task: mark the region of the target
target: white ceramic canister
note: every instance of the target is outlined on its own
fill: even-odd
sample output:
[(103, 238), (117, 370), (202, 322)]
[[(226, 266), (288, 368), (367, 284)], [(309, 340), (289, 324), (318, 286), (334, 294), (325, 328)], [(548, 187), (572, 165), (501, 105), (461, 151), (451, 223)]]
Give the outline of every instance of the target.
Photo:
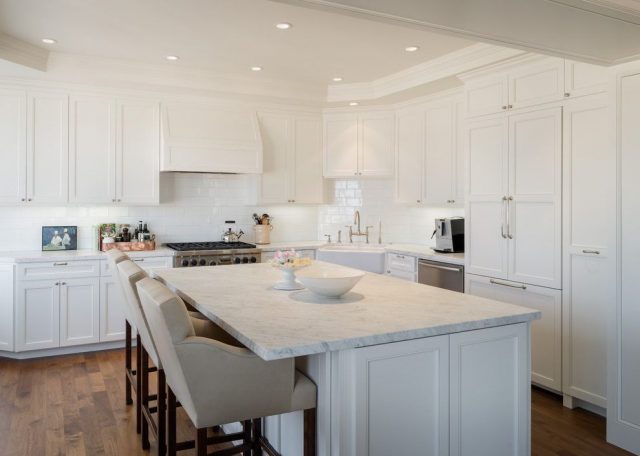
[(255, 233), (255, 244), (270, 244), (270, 233), (273, 228), (273, 225), (254, 225)]

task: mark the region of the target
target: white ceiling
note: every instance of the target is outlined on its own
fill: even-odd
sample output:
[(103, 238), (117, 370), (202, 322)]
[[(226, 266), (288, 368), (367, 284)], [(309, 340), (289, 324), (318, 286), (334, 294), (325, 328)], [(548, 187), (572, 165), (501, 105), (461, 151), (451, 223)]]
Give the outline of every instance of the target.
[[(474, 44), (469, 40), (398, 25), (262, 0), (0, 0), (0, 31), (31, 44), (58, 52), (121, 59), (139, 62), (208, 69), (224, 74), (239, 74), (247, 77), (323, 85), (332, 84), (331, 77), (342, 76), (345, 83), (370, 81)], [(283, 21), (292, 23), (294, 28), (284, 31), (276, 29), (275, 24)], [(421, 46), (418, 52), (410, 53), (403, 51), (408, 44)], [(170, 54), (181, 56), (179, 62), (167, 62), (164, 57)], [(56, 45), (44, 45), (40, 40), (46, 37), (58, 40)], [(263, 72), (253, 73), (248, 69), (255, 65), (263, 66)]]

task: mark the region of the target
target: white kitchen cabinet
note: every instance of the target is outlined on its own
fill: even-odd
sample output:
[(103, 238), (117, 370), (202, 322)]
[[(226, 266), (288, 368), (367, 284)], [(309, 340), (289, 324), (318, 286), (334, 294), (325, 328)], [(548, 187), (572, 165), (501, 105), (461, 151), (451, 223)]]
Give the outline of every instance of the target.
[(532, 322), (531, 331), (532, 381), (543, 386), (559, 392), (562, 390), (562, 300), (561, 291), (543, 287), (528, 285), (521, 283), (466, 274), (465, 279), (465, 290), (469, 294), (531, 308), (541, 311), (542, 315), (541, 319)]
[(0, 264), (0, 351), (14, 351), (14, 266), (9, 264)]
[(568, 60), (565, 60), (565, 98), (571, 98), (598, 93), (606, 91), (607, 85), (607, 67)]
[(150, 101), (119, 100), (117, 106), (116, 153), (115, 196), (116, 202), (125, 204), (159, 204), (159, 170), (160, 136), (159, 103)]
[[(528, 385), (529, 365), (528, 361), (529, 333), (527, 323), (452, 334), (449, 341), (450, 391), (450, 425), (449, 429), (450, 450), (447, 454), (453, 456), (484, 455), (507, 455), (518, 456), (530, 454), (530, 407), (531, 393)], [(421, 452), (410, 454), (431, 454)], [(490, 416), (485, 410), (491, 410)]]
[(459, 128), (457, 107), (460, 102), (456, 99), (450, 98), (429, 103), (419, 108), (413, 107), (399, 112), (397, 116), (396, 133), (397, 137), (396, 150), (395, 198), (397, 202), (405, 204), (419, 204), (442, 207), (462, 204), (463, 198), (459, 196), (459, 180), (464, 171), (462, 162), (459, 158), (458, 148), (459, 140)]
[(69, 122), (69, 99), (67, 94), (51, 92), (28, 92), (27, 119), (27, 155), (26, 194), (27, 202), (42, 203), (66, 203), (68, 199), (68, 187), (69, 149), (68, 144)]
[(527, 107), (560, 100), (564, 97), (565, 91), (564, 59), (550, 57), (528, 58), (518, 65), (508, 64), (504, 68), (497, 67), (488, 71), (482, 70), (476, 74), (471, 74), (465, 77), (465, 101), (467, 117), (475, 117)]
[(24, 90), (0, 89), (0, 157), (2, 161), (2, 167), (0, 167), (0, 203), (17, 203), (21, 201), (26, 201), (26, 94)]
[(317, 204), (322, 203), (324, 195), (322, 168), (321, 123), (320, 118), (274, 113), (260, 113), (259, 119), (263, 141), (263, 173), (259, 176), (258, 201), (262, 204), (284, 204), (288, 203)]
[(16, 288), (15, 311), (15, 350), (20, 351), (60, 347), (60, 280), (46, 279), (47, 280), (23, 281), (18, 281)]
[[(449, 336), (438, 336), (397, 344), (385, 344), (355, 350), (354, 376), (355, 406), (355, 456), (382, 456), (398, 454), (398, 449), (402, 448), (401, 454), (416, 455), (444, 456), (449, 454)], [(407, 395), (408, 390), (415, 393)]]
[(100, 326), (99, 340), (102, 342), (118, 340), (125, 340), (125, 322), (126, 316), (125, 311), (126, 299), (121, 289), (117, 277), (100, 277), (100, 296), (99, 300), (100, 314), (99, 316)]
[(116, 166), (116, 109), (115, 100), (107, 97), (89, 96), (72, 96), (70, 102), (70, 137), (69, 200), (74, 203), (110, 203), (115, 202)]
[(99, 288), (100, 282), (98, 277), (92, 278), (65, 279), (60, 281), (60, 346), (66, 346), (79, 345), (99, 342), (100, 312), (99, 301), (100, 297)]
[(410, 281), (415, 282), (417, 278), (417, 258), (413, 256), (409, 255), (391, 252), (386, 253), (386, 271), (388, 275)]
[(372, 111), (374, 112), (326, 114), (324, 118), (324, 176), (329, 178), (361, 176), (383, 177), (392, 176), (394, 168), (394, 142), (395, 126), (394, 113), (390, 111)]
[(467, 272), (497, 278), (556, 288), (561, 288), (561, 178), (562, 126), (561, 107), (525, 111), (507, 116), (501, 115), (469, 123), (466, 134), (468, 178), (466, 213), (465, 246)]
[(608, 309), (616, 296), (615, 280), (616, 272), (615, 253), (615, 229), (612, 223), (616, 216), (615, 206), (611, 202), (615, 199), (616, 185), (615, 149), (609, 146), (609, 109), (606, 95), (596, 95), (570, 101), (565, 105), (563, 115), (563, 357), (563, 394), (606, 408), (607, 328)]

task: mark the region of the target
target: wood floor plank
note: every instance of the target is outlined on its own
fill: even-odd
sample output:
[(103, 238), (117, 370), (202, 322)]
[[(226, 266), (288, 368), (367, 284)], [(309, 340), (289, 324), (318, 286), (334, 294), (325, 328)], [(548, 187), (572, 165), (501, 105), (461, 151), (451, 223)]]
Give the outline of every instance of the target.
[[(114, 350), (101, 352), (19, 361), (0, 358), (0, 436), (0, 456), (93, 456), (97, 455), (118, 456), (138, 456), (155, 454), (156, 443), (151, 441), (151, 452), (142, 451), (139, 437), (135, 430), (135, 407), (125, 405), (124, 350)], [(602, 417), (580, 409), (572, 410), (564, 408), (560, 397), (535, 388), (532, 393), (532, 456), (631, 456), (626, 452), (605, 442), (605, 421)], [(195, 438), (195, 431), (183, 410), (178, 409), (178, 439), (185, 440)], [(156, 391), (156, 374), (152, 374), (150, 389)], [(192, 456), (194, 451), (184, 451), (179, 456)]]

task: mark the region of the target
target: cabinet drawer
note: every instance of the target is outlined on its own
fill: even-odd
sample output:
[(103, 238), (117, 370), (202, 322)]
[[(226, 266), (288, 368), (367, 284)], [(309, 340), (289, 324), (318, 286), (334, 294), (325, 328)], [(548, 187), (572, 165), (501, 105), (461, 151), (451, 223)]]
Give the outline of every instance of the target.
[[(151, 257), (137, 258), (133, 257), (130, 259), (137, 264), (143, 269), (147, 272), (149, 272), (154, 269), (163, 268), (173, 268), (173, 257)], [(108, 277), (114, 275), (107, 260), (101, 260), (100, 271), (101, 269), (100, 275), (103, 277)]]
[(387, 272), (389, 276), (410, 281), (415, 283), (416, 279), (415, 273), (411, 272), (402, 271), (394, 269), (389, 269)]
[(387, 269), (394, 272), (400, 271), (412, 273), (416, 273), (416, 257), (411, 256), (402, 254), (392, 253), (387, 253)]
[(70, 261), (48, 262), (39, 262), (19, 264), (17, 268), (17, 280), (39, 280), (90, 277), (98, 277), (100, 273), (100, 260), (72, 260)]

